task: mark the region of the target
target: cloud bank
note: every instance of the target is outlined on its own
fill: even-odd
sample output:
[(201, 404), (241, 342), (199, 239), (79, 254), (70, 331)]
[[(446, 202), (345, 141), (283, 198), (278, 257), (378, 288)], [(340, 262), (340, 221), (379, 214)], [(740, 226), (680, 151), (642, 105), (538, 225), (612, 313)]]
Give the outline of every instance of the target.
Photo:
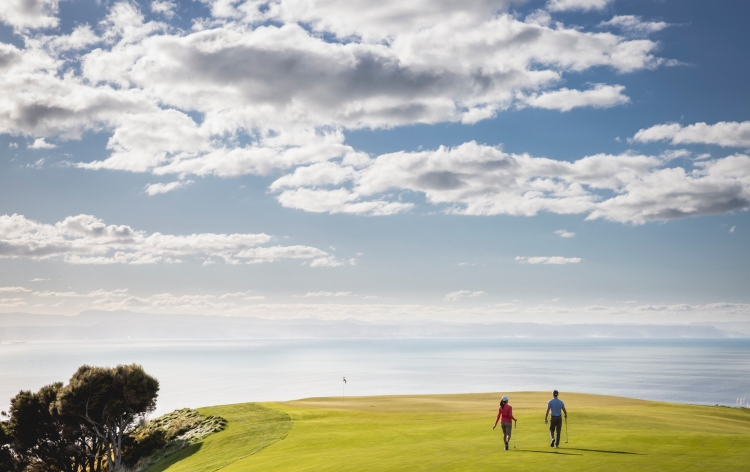
[(445, 296), (444, 300), (449, 301), (456, 301), (460, 300), (464, 298), (476, 298), (487, 294), (486, 292), (482, 291), (459, 290), (461, 291), (450, 292)]
[(151, 196), (167, 193), (177, 189), (182, 188), (193, 183), (193, 180), (188, 180), (184, 181), (177, 181), (166, 183), (160, 183), (150, 184), (146, 186), (145, 190), (148, 195)]
[[(114, 2), (98, 25), (80, 25), (69, 34), (23, 33), (24, 47), (0, 43), (0, 85), (8, 97), (0, 107), (0, 132), (40, 139), (79, 139), (90, 131), (109, 133), (108, 156), (98, 161), (76, 163), (84, 169), (106, 169), (186, 176), (262, 174), (337, 159), (355, 162), (364, 156), (344, 142), (343, 130), (388, 128), (403, 125), (454, 122), (474, 123), (516, 106), (567, 111), (576, 107), (609, 107), (629, 102), (620, 85), (597, 84), (586, 91), (560, 87), (565, 75), (602, 67), (624, 74), (657, 67), (666, 62), (654, 54), (657, 44), (647, 39), (632, 40), (618, 34), (522, 20), (506, 11), (511, 2), (503, 0), (376, 2), (341, 0), (301, 4), (292, 0), (227, 2), (207, 0), (212, 16), (195, 19), (193, 30), (180, 30), (163, 21), (149, 20), (134, 2)], [(150, 8), (166, 17), (176, 9), (173, 2), (153, 2)], [(596, 8), (596, 2), (566, 1), (556, 7)], [(57, 1), (34, 2), (51, 15), (57, 11)], [(2, 7), (14, 12), (26, 1), (17, 0)], [(54, 24), (37, 11), (36, 24)]]
[(654, 156), (632, 154), (612, 155), (600, 154), (569, 162), (504, 152), (499, 148), (470, 142), (453, 148), (441, 147), (437, 150), (386, 154), (352, 164), (341, 161), (301, 167), (275, 181), (271, 186), (282, 206), (313, 212), (348, 213), (375, 215), (393, 214), (411, 210), (413, 203), (400, 200), (404, 191), (422, 194), (430, 204), (442, 206), (445, 213), (468, 215), (499, 215), (532, 216), (542, 212), (561, 214), (587, 214), (589, 219), (605, 219), (618, 222), (638, 224), (747, 209), (750, 205), (750, 157), (743, 155), (693, 162), (691, 168), (675, 166), (674, 159), (683, 153)]
[[(24, 46), (0, 43), (0, 86), (8, 98), (0, 103), (0, 133), (27, 137), (40, 149), (95, 132), (108, 133), (107, 154), (99, 160), (72, 163), (82, 169), (104, 169), (178, 176), (179, 180), (146, 186), (146, 195), (164, 194), (190, 184), (189, 176), (281, 175), (270, 188), (282, 206), (311, 212), (387, 215), (413, 210), (408, 193), (418, 193), (447, 213), (474, 215), (578, 214), (635, 224), (748, 209), (747, 155), (739, 155), (682, 166), (664, 157), (631, 154), (589, 156), (570, 162), (503, 152), (497, 148), (471, 142), (452, 148), (370, 156), (345, 143), (345, 131), (448, 122), (477, 123), (505, 110), (533, 107), (564, 112), (581, 107), (608, 108), (630, 102), (622, 85), (597, 83), (580, 90), (563, 87), (565, 75), (603, 68), (622, 74), (657, 68), (668, 62), (656, 55), (658, 44), (642, 36), (666, 26), (633, 16), (616, 16), (600, 25), (615, 31), (590, 30), (553, 21), (544, 10), (523, 20), (508, 10), (514, 3), (504, 0), (383, 1), (337, 0), (301, 4), (293, 0), (247, 1), (206, 0), (211, 16), (195, 18), (192, 30), (182, 30), (162, 21), (179, 12), (180, 4), (163, 0), (149, 4), (160, 20), (149, 19), (134, 2), (113, 2), (97, 25), (82, 24), (66, 35), (27, 31), (56, 25), (56, 0), (3, 2), (0, 20), (16, 27)], [(633, 139), (638, 142), (713, 143), (725, 146), (747, 146), (750, 142), (748, 122), (688, 125), (666, 124), (639, 131)], [(551, 0), (548, 11), (602, 10), (612, 2), (605, 0)], [(337, 266), (344, 262), (323, 255), (310, 261), (311, 266)]]
[(57, 27), (59, 20), (57, 17), (59, 0), (3, 0), (0, 4), (0, 22), (12, 26), (15, 30)]
[(743, 122), (721, 122), (711, 125), (704, 123), (697, 123), (686, 126), (675, 123), (663, 124), (640, 130), (634, 135), (633, 140), (644, 143), (660, 141), (669, 141), (672, 145), (689, 144), (708, 144), (726, 147), (750, 147), (750, 121)]
[(564, 11), (579, 10), (584, 11), (601, 10), (605, 8), (615, 0), (550, 0), (547, 5), (547, 8), (551, 11)]
[(645, 36), (662, 30), (670, 26), (668, 23), (660, 21), (656, 22), (644, 21), (641, 17), (633, 15), (618, 15), (620, 16), (615, 16), (611, 19), (600, 23), (599, 26), (602, 27), (618, 28), (632, 35), (641, 36)]
[(580, 263), (583, 259), (576, 257), (570, 258), (566, 257), (556, 256), (540, 256), (532, 257), (518, 256), (514, 259), (523, 264), (532, 264), (557, 265), (576, 264)]
[(108, 225), (91, 215), (72, 216), (52, 225), (30, 220), (21, 215), (0, 215), (0, 258), (15, 258), (22, 257), (37, 260), (60, 260), (72, 264), (130, 264), (179, 263), (186, 257), (202, 258), (206, 261), (221, 260), (229, 264), (271, 262), (286, 259), (296, 259), (310, 262), (310, 266), (331, 265), (338, 260), (323, 250), (308, 246), (263, 246), (273, 241), (271, 236), (264, 234), (220, 234), (206, 233), (187, 235), (148, 234), (125, 225)]

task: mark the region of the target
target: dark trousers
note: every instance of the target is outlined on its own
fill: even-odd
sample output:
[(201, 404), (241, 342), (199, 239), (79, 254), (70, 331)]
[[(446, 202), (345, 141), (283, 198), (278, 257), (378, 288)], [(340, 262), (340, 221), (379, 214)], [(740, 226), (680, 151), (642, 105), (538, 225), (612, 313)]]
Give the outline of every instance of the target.
[[(556, 439), (556, 444), (559, 445), (562, 426), (563, 421), (562, 416), (552, 416), (550, 422), (550, 435), (551, 439)], [(555, 431), (556, 433), (556, 438), (555, 437)]]

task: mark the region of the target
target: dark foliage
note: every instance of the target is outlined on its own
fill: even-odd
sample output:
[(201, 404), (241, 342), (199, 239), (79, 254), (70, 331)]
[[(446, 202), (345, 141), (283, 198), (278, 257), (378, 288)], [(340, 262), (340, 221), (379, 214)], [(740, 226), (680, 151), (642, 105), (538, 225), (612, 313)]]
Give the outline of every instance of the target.
[[(11, 435), (8, 431), (8, 421), (0, 421), (0, 471), (15, 472), (20, 470), (21, 465), (16, 458), (12, 448), (13, 439)], [(3, 412), (3, 416), (5, 416), (5, 412)]]
[(58, 394), (56, 406), (64, 415), (80, 418), (86, 428), (104, 443), (108, 462), (115, 471), (123, 465), (123, 441), (128, 432), (132, 430), (143, 416), (155, 409), (159, 385), (157, 380), (145, 373), (141, 366), (133, 364), (108, 368), (94, 367), (85, 365), (79, 368), (70, 381)]
[(0, 471), (5, 472), (99, 472), (105, 470), (117, 471), (123, 466), (123, 451), (126, 447), (134, 454), (146, 455), (165, 440), (145, 437), (128, 439), (128, 435), (147, 412), (153, 411), (159, 387), (158, 381), (144, 372), (139, 365), (121, 365), (114, 368), (81, 366), (65, 387), (61, 382), (46, 386), (36, 392), (22, 391), (12, 399), (7, 421), (0, 422)]
[(61, 382), (40, 388), (39, 392), (22, 391), (11, 400), (10, 419), (7, 425), (7, 432), (12, 439), (11, 446), (21, 464), (25, 464), (27, 468), (51, 471), (76, 472), (83, 466), (85, 460), (84, 435), (75, 419), (62, 417), (53, 406), (62, 387)]
[(145, 430), (133, 435), (128, 435), (124, 441), (123, 452), (123, 461), (125, 465), (132, 467), (136, 465), (141, 459), (149, 456), (155, 452), (163, 448), (167, 445), (168, 441), (165, 431), (158, 430)]

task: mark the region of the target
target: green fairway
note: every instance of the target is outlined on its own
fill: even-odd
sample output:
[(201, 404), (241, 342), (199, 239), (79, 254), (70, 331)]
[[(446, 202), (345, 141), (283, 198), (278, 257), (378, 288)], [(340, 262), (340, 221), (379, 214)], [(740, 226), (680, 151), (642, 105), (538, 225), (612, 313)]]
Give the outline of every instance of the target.
[(200, 409), (201, 413), (222, 416), (229, 422), (226, 430), (213, 435), (166, 464), (158, 464), (149, 471), (221, 471), (380, 470), (384, 471), (401, 470), (537, 470), (553, 466), (555, 470), (661, 470), (665, 471), (700, 470), (747, 470), (750, 462), (750, 410), (671, 404), (594, 395), (574, 394), (561, 395), (569, 412), (569, 442), (558, 449), (550, 448), (547, 430), (543, 421), (548, 394), (535, 392), (508, 393), (519, 425), (516, 433), (517, 449), (503, 450), (501, 429), (492, 430), (501, 394), (481, 394), (362, 397), (312, 399), (280, 403), (230, 405)]

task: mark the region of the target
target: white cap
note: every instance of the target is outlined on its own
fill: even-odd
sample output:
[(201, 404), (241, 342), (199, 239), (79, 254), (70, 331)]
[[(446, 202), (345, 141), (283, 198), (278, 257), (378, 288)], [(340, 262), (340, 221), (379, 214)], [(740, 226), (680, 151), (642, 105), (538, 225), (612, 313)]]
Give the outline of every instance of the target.
[(501, 400), (501, 401), (505, 401), (505, 402), (509, 401), (509, 398), (507, 396), (503, 396)]

